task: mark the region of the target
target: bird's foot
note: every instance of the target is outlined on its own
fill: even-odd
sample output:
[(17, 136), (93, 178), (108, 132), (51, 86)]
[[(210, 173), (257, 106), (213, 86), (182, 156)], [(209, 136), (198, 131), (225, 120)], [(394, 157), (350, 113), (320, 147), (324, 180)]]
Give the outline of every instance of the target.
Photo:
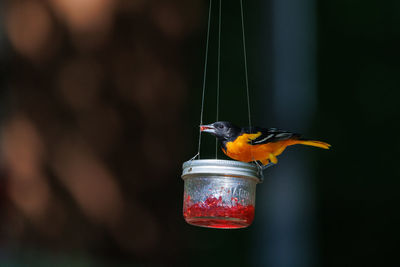
[(276, 163), (271, 162), (267, 164), (262, 166), (262, 168), (261, 166), (262, 170), (264, 170), (274, 165), (276, 165)]
[(260, 180), (261, 184), (264, 180), (264, 178), (263, 171), (268, 168), (276, 164), (271, 162), (270, 162), (264, 165), (263, 162), (255, 161), (254, 162), (258, 168), (258, 175), (260, 176)]

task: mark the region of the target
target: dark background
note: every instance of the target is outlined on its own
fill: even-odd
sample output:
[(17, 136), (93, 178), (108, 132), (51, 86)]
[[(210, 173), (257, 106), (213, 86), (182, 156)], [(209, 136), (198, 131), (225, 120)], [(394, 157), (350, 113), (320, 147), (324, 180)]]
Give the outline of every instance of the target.
[[(301, 0), (269, 1), (244, 1), (252, 118), (255, 125), (283, 128), (332, 143), (332, 150), (328, 151), (298, 147), (289, 149), (279, 158), (280, 163), (266, 173), (266, 181), (258, 187), (257, 215), (252, 227), (240, 230), (217, 230), (197, 228), (186, 224), (182, 217), (183, 182), (180, 178), (181, 164), (196, 154), (205, 49), (208, 1), (87, 0), (83, 1), (59, 0), (10, 0), (0, 2), (0, 161), (0, 266), (359, 266), (399, 266), (399, 172), (398, 165), (400, 109), (397, 104), (400, 97), (400, 1)], [(241, 125), (247, 125), (247, 112), (243, 62), (239, 1), (223, 1), (222, 22), (220, 118)], [(217, 1), (213, 1), (212, 21), (204, 122), (214, 122), (216, 113)], [(206, 135), (203, 139), (202, 158), (214, 157), (215, 140)]]

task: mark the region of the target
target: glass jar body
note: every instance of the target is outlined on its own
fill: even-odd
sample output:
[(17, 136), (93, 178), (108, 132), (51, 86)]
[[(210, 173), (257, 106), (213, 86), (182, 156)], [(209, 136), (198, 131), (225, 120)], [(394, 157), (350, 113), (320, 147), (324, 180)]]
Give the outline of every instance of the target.
[(252, 223), (255, 213), (255, 198), (257, 181), (253, 179), (223, 175), (195, 175), (190, 177), (185, 178), (183, 212), (185, 220), (190, 224), (204, 227), (228, 229), (243, 228), (248, 226)]

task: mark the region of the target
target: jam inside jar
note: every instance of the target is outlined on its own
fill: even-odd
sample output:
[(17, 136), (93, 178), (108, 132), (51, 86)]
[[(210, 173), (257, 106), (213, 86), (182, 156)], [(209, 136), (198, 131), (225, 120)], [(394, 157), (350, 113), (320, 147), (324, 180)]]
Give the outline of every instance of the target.
[(190, 196), (188, 195), (185, 200), (187, 203), (184, 207), (184, 217), (187, 222), (194, 225), (199, 226), (214, 228), (228, 229), (243, 228), (250, 225), (254, 219), (255, 209), (254, 205), (243, 205), (237, 202), (239, 201), (235, 197), (232, 204), (224, 204), (221, 195), (218, 199), (214, 197), (209, 197), (203, 202), (192, 204), (190, 200)]

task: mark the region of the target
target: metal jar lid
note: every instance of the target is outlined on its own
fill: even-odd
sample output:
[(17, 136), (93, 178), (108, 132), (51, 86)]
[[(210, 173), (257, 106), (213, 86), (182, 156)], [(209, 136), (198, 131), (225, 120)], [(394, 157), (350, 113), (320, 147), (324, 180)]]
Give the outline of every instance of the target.
[(244, 178), (256, 180), (257, 182), (261, 181), (258, 168), (254, 164), (237, 161), (229, 160), (207, 159), (201, 160), (192, 160), (184, 162), (183, 165), (182, 179), (184, 180), (192, 176), (209, 175), (229, 176), (234, 177)]

